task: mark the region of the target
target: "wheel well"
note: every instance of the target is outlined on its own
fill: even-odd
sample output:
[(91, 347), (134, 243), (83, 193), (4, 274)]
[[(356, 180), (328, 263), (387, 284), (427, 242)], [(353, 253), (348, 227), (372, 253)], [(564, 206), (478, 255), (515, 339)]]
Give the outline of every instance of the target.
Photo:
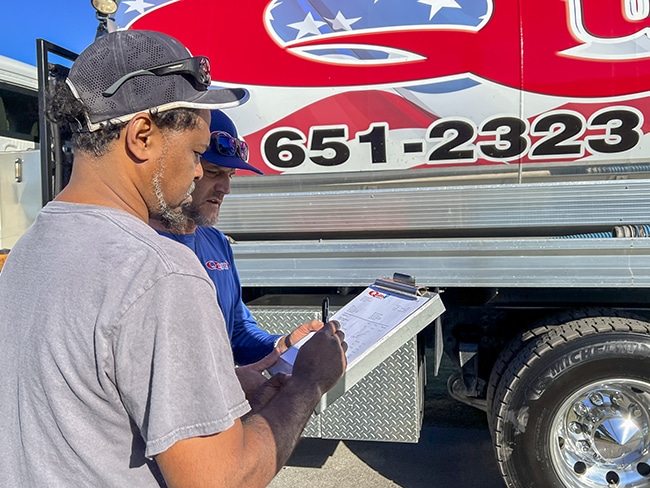
[[(447, 311), (442, 315), (444, 351), (459, 367), (469, 397), (486, 398), (490, 376), (501, 354), (526, 333), (542, 326), (552, 327), (581, 318), (605, 316), (628, 317), (650, 322), (650, 290), (610, 290), (572, 289), (541, 290), (533, 289), (444, 289), (441, 296)], [(467, 351), (476, 351), (472, 355)], [(471, 356), (471, 361), (466, 360)]]

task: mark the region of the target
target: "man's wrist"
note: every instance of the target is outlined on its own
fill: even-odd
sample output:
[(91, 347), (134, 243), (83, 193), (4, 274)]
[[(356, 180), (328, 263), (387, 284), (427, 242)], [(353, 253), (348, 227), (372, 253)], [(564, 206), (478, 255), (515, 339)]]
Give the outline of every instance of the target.
[(281, 344), (283, 343), (286, 336), (283, 335), (276, 338), (276, 339), (274, 342), (274, 348), (280, 348)]
[(300, 375), (296, 375), (292, 374), (288, 379), (286, 384), (283, 389), (286, 394), (290, 394), (295, 389), (294, 393), (310, 404), (310, 409), (313, 410), (320, 399), (326, 392), (315, 382), (310, 378), (305, 378)]
[(278, 349), (282, 352), (283, 352), (287, 350), (292, 346), (290, 338), (290, 334), (289, 334), (278, 337), (275, 341), (274, 344), (274, 348)]

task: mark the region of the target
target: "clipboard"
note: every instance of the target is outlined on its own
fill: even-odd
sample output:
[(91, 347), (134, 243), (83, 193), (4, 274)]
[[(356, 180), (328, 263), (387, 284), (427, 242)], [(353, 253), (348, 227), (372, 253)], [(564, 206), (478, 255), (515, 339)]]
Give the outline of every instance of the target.
[[(334, 387), (324, 395), (316, 409), (316, 413), (322, 412), (342, 395), (399, 348), (442, 314), (445, 308), (438, 294), (417, 285), (411, 276), (396, 273), (392, 278), (379, 278), (329, 318), (340, 323), (348, 346), (347, 357), (348, 363), (344, 375)], [(290, 373), (300, 347), (312, 337), (311, 333), (282, 354), (277, 363), (269, 369), (269, 373), (274, 374), (281, 372)]]

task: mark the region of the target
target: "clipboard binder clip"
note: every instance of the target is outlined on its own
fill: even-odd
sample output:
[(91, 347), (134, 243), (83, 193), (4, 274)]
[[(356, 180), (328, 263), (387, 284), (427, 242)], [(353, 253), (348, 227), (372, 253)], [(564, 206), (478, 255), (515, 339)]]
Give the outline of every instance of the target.
[(428, 291), (426, 287), (416, 285), (414, 276), (399, 273), (394, 273), (392, 279), (388, 278), (377, 278), (372, 286), (378, 290), (402, 296), (406, 298), (416, 299), (417, 297), (424, 296)]

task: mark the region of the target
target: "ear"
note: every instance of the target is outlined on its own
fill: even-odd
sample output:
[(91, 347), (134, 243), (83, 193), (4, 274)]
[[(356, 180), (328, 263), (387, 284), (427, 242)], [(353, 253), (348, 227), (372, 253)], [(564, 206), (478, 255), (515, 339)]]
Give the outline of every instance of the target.
[(126, 150), (136, 162), (144, 162), (156, 157), (155, 151), (158, 151), (158, 139), (160, 135), (160, 131), (153, 121), (148, 113), (138, 113), (128, 123), (124, 130)]

